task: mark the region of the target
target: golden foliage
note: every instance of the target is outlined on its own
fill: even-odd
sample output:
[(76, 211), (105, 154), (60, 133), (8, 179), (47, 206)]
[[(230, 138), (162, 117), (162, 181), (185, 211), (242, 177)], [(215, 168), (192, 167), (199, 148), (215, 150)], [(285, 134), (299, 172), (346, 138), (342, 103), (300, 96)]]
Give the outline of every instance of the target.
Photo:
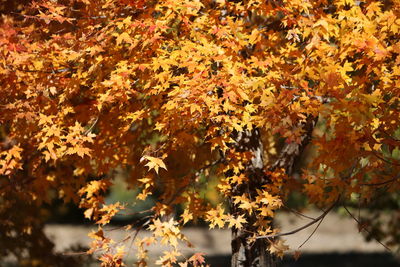
[[(111, 184), (109, 173), (119, 167), (128, 168), (130, 188), (140, 187), (142, 191), (136, 198), (143, 200), (157, 189), (162, 193), (147, 227), (154, 233), (152, 239), (138, 240), (139, 264), (145, 265), (145, 246), (158, 241), (173, 247), (158, 260), (159, 265), (171, 266), (179, 260), (178, 241), (186, 241), (179, 228), (191, 220), (204, 219), (212, 227), (226, 227), (241, 229), (249, 224), (248, 216), (257, 216), (257, 230), (252, 237), (270, 231), (267, 221), (282, 204), (288, 192), (300, 187), (312, 202), (323, 205), (334, 203), (339, 196), (349, 199), (354, 192), (365, 202), (373, 197), (377, 189), (390, 183), (392, 190), (399, 190), (399, 119), (400, 6), (398, 1), (267, 1), (162, 0), (158, 1), (100, 0), (36, 1), (19, 15), (5, 13), (0, 20), (0, 128), (1, 132), (0, 175), (6, 177), (0, 183), (0, 198), (6, 203), (11, 190), (19, 193), (12, 195), (31, 203), (50, 201), (47, 192), (55, 191), (61, 199), (79, 201), (85, 216), (104, 226), (125, 205), (118, 203), (104, 205), (104, 195)], [(278, 136), (287, 144), (301, 144), (306, 134), (302, 126), (310, 116), (319, 118), (319, 131), (314, 131), (311, 141), (317, 151), (298, 180), (288, 177), (283, 170), (271, 168), (279, 154)], [(235, 147), (237, 134), (261, 128), (266, 144), (263, 173), (270, 181), (255, 190), (255, 194), (235, 194), (235, 188), (253, 182), (245, 173), (254, 156), (253, 151), (241, 151)], [(100, 231), (91, 235), (94, 240), (92, 251), (99, 249), (106, 251), (100, 258), (104, 266), (122, 266), (123, 249), (115, 246)], [(199, 193), (206, 185), (211, 173), (221, 179), (218, 186), (222, 200), (229, 199), (241, 210), (240, 214), (230, 214), (221, 202), (218, 206), (209, 205)], [(272, 241), (269, 251), (281, 256), (286, 247), (281, 241)], [(185, 205), (180, 221), (168, 218), (176, 205)], [(205, 261), (200, 253), (183, 264), (201, 265)]]

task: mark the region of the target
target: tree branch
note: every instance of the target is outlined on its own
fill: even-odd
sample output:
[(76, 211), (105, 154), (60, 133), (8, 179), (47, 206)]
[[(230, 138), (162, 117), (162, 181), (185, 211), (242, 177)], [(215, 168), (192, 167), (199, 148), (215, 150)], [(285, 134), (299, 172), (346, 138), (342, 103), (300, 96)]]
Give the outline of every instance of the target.
[(297, 143), (293, 142), (288, 144), (286, 142), (278, 158), (275, 162), (271, 167), (272, 171), (276, 169), (281, 168), (285, 169), (286, 173), (290, 176), (292, 174), (296, 161), (301, 155), (306, 146), (310, 143), (312, 137), (312, 133), (315, 126), (318, 120), (318, 116), (315, 117), (311, 115), (309, 115), (306, 120), (300, 123), (297, 127), (301, 127), (305, 133), (301, 137), (301, 142)]
[(319, 227), (322, 222), (324, 218), (324, 217), (322, 218), (321, 219), (313, 231), (303, 243), (298, 247), (300, 249), (305, 243), (306, 245), (306, 243), (315, 233)]
[(400, 166), (400, 164), (394, 162), (386, 159), (380, 156), (374, 151), (372, 151), (372, 154), (379, 159), (389, 164), (397, 166)]
[(399, 176), (398, 176), (396, 177), (395, 177), (386, 181), (378, 183), (365, 183), (359, 185), (366, 186), (377, 186), (384, 185), (394, 182), (399, 179)]
[(338, 202), (340, 198), (340, 196), (337, 201), (336, 201), (325, 211), (318, 217), (314, 219), (310, 222), (303, 226), (288, 232), (281, 233), (277, 234), (268, 235), (260, 236), (256, 237), (256, 239), (270, 238), (275, 238), (277, 237), (291, 235), (303, 230), (320, 221), (323, 220), (326, 215), (335, 207)]
[(303, 217), (311, 220), (315, 220), (315, 218), (308, 216), (302, 213), (288, 207), (284, 205), (283, 204), (283, 208), (284, 208), (300, 217)]
[[(391, 252), (391, 249), (384, 244), (371, 234), (372, 233), (365, 228), (366, 227), (361, 227), (361, 230), (363, 230), (367, 232), (367, 233), (371, 235), (371, 237), (384, 247), (384, 248), (390, 252)], [(361, 225), (361, 222), (349, 211), (345, 205), (343, 205), (343, 207), (350, 216), (360, 225)]]

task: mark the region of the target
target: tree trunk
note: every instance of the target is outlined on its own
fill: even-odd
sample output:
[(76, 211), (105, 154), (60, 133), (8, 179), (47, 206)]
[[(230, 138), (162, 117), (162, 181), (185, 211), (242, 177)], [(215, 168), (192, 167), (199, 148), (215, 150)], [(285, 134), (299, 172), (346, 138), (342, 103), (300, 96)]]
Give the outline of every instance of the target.
[[(257, 227), (253, 224), (258, 220), (253, 212), (252, 216), (248, 214), (246, 218), (247, 222), (242, 230), (232, 228), (232, 240), (231, 244), (232, 250), (232, 254), (231, 267), (251, 267), (255, 266), (264, 267), (273, 267), (277, 266), (277, 258), (268, 251), (269, 244), (266, 239), (258, 239), (253, 243), (248, 242), (253, 233), (257, 232)], [(256, 189), (259, 189), (270, 182), (264, 171), (263, 152), (263, 146), (260, 137), (260, 132), (257, 128), (256, 130), (239, 132), (235, 138), (236, 142), (235, 149), (238, 151), (250, 151), (253, 155), (251, 162), (247, 167), (245, 172), (249, 179), (247, 183), (235, 187), (231, 201), (231, 214), (240, 214), (242, 211), (233, 202), (233, 197), (246, 194), (252, 197), (257, 195)], [(297, 126), (303, 128), (303, 133), (300, 143), (295, 143), (285, 144), (280, 153), (278, 158), (275, 163), (270, 166), (270, 170), (281, 168), (285, 169), (287, 175), (291, 175), (297, 161), (305, 147), (311, 141), (312, 132), (317, 121), (317, 117), (310, 116), (306, 120), (302, 122)]]
[[(276, 266), (276, 261), (275, 256), (268, 252), (268, 242), (264, 239), (259, 239), (252, 243), (247, 242), (253, 233), (257, 231), (257, 226), (253, 226), (257, 219), (254, 213), (251, 215), (247, 214), (246, 218), (247, 222), (243, 229), (240, 230), (232, 228), (232, 240), (231, 244), (232, 250), (232, 255), (231, 266), (236, 267), (265, 266), (272, 267)], [(255, 130), (239, 132), (236, 137), (236, 150), (243, 152), (244, 151), (250, 151), (254, 154), (250, 164), (246, 168), (246, 174), (249, 179), (247, 183), (235, 187), (234, 189), (233, 196), (241, 196), (245, 194), (252, 196), (257, 194), (256, 189), (260, 189), (262, 185), (266, 183), (264, 174), (263, 149), (262, 143), (260, 137), (260, 133), (258, 129), (253, 129)], [(231, 200), (231, 213), (233, 214), (242, 212)]]
[(232, 254), (231, 267), (248, 267), (253, 266), (268, 267), (272, 267), (276, 266), (276, 257), (267, 251), (268, 245), (265, 239), (259, 239), (254, 243), (250, 245), (248, 244), (246, 236), (250, 235), (244, 231), (240, 230), (232, 230)]

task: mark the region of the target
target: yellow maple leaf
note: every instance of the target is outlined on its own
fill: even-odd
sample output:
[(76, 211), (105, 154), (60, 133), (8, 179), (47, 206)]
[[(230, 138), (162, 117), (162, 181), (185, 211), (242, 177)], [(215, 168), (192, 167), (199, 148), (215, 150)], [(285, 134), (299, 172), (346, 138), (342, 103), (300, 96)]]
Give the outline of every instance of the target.
[(189, 210), (185, 209), (182, 215), (181, 216), (183, 220), (183, 224), (185, 224), (189, 221), (193, 219), (193, 215), (190, 211), (189, 213)]
[(121, 44), (123, 41), (127, 43), (132, 43), (132, 40), (127, 32), (123, 32), (122, 34), (118, 35), (117, 39), (116, 40), (117, 45)]
[(141, 160), (141, 161), (146, 160), (148, 161), (146, 165), (145, 163), (145, 166), (149, 167), (149, 170), (154, 169), (157, 174), (158, 174), (159, 168), (163, 168), (163, 169), (167, 170), (167, 168), (165, 164), (162, 160), (162, 159), (150, 156), (143, 156)]
[(215, 228), (213, 227), (217, 226), (220, 228), (221, 228), (225, 225), (225, 221), (227, 217), (228, 216), (224, 214), (224, 210), (220, 205), (216, 208), (208, 211), (206, 215), (206, 220), (210, 222), (210, 228)]
[(231, 216), (228, 220), (229, 224), (228, 227), (230, 228), (234, 227), (239, 230), (243, 228), (243, 224), (247, 222), (243, 215), (240, 215), (235, 218)]
[(268, 249), (271, 253), (276, 254), (278, 257), (283, 258), (284, 252), (288, 250), (289, 248), (289, 246), (285, 245), (283, 240), (275, 240), (277, 241), (272, 241), (270, 242), (270, 246)]

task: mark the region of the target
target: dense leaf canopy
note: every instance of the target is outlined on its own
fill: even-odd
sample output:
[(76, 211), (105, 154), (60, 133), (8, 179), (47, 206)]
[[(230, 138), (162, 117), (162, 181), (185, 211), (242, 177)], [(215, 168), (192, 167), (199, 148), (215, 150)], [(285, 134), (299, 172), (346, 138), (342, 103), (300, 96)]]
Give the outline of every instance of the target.
[[(129, 188), (140, 188), (139, 201), (156, 191), (161, 193), (146, 226), (154, 234), (150, 237), (136, 240), (140, 263), (145, 264), (146, 245), (160, 242), (171, 247), (157, 263), (165, 265), (172, 264), (181, 253), (177, 250), (178, 240), (186, 240), (179, 230), (189, 221), (204, 220), (212, 227), (244, 228), (249, 215), (256, 217), (256, 228), (248, 242), (259, 236), (275, 235), (277, 230), (271, 229), (269, 222), (290, 192), (297, 190), (322, 207), (330, 207), (335, 203), (356, 198), (362, 203), (369, 203), (379, 191), (389, 193), (399, 191), (400, 141), (399, 117), (400, 1), (302, 0), (264, 1), (186, 0), (55, 0), (33, 2), (2, 13), (0, 31), (0, 138), (0, 188), (1, 238), (19, 239), (26, 243), (41, 218), (30, 212), (33, 208), (57, 198), (78, 203), (86, 216), (101, 226), (109, 223), (112, 217), (125, 207), (123, 203), (104, 204), (104, 196), (112, 183), (112, 171), (118, 168), (126, 169)], [(254, 132), (259, 134), (263, 144), (263, 173), (269, 180), (251, 193), (237, 194), (236, 189), (251, 182), (245, 171), (254, 158), (255, 151), (238, 148), (240, 134)], [(93, 242), (91, 251), (102, 251), (103, 266), (120, 265), (124, 249), (120, 243), (112, 243), (100, 227), (98, 232), (92, 233)], [(302, 144), (306, 137), (313, 150), (300, 167), (276, 164), (290, 144)], [(197, 193), (206, 186), (209, 175), (218, 176), (221, 204), (214, 206)], [(286, 248), (282, 242), (270, 240), (270, 251), (280, 256)], [(185, 263), (203, 264), (202, 254), (196, 254)], [(223, 200), (229, 197), (237, 208), (231, 212)], [(19, 248), (0, 246), (7, 253), (18, 253)], [(184, 210), (181, 215), (174, 215), (174, 208), (181, 204)], [(296, 161), (304, 148), (295, 147)], [(308, 127), (310, 120), (317, 126)]]

